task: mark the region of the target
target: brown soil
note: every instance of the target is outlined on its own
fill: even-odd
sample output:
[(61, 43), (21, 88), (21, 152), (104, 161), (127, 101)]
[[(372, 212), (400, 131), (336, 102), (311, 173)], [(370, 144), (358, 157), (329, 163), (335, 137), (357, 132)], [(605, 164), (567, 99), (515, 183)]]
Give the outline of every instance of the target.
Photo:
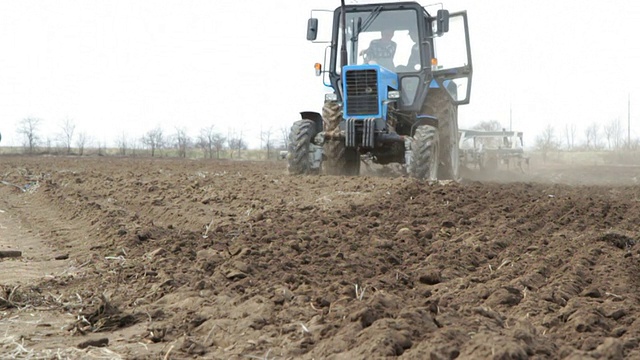
[(288, 176), (284, 162), (244, 162), (162, 159), (31, 157), (0, 157), (0, 179), (26, 189), (0, 184), (0, 250), (22, 250), (22, 258), (0, 258), (0, 353), (6, 358), (244, 359), (362, 359), (389, 358), (422, 359), (616, 359), (640, 357), (639, 250), (636, 245), (640, 220), (640, 189), (635, 185), (640, 168), (607, 166), (570, 168), (552, 166), (530, 169), (526, 174), (504, 171), (489, 175), (470, 172), (464, 182), (430, 184), (406, 178), (371, 175), (358, 177)]

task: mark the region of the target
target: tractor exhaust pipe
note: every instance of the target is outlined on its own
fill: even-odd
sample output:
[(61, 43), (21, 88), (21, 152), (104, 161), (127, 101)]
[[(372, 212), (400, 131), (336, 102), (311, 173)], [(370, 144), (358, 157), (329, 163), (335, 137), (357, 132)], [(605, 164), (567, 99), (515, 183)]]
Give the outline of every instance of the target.
[(340, 51), (341, 61), (341, 69), (348, 64), (347, 59), (346, 34), (346, 23), (345, 4), (345, 0), (341, 0), (341, 24), (342, 28), (341, 35), (342, 42)]

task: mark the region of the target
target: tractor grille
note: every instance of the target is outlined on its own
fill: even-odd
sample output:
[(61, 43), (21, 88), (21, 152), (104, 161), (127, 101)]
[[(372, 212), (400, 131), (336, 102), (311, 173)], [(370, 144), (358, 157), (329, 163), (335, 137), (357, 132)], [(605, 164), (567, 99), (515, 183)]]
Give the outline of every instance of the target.
[(378, 95), (377, 72), (375, 69), (369, 69), (365, 70), (351, 70), (346, 72), (346, 94), (347, 116), (368, 115), (374, 115), (379, 114), (378, 103)]

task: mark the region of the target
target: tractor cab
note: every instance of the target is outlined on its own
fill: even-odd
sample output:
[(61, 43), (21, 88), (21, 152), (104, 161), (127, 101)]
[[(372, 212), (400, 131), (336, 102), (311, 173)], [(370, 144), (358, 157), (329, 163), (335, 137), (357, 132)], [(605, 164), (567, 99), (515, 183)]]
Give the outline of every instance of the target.
[[(328, 58), (328, 70), (322, 72), (336, 93), (338, 99), (344, 99), (344, 82), (341, 78), (343, 71), (356, 70), (358, 66), (379, 65), (384, 73), (395, 73), (398, 93), (391, 93), (392, 97), (399, 94), (398, 109), (419, 112), (429, 87), (442, 87), (447, 89), (456, 105), (467, 104), (469, 100), (472, 68), (467, 26), (466, 12), (454, 13), (450, 14), (447, 10), (438, 9), (433, 16), (426, 8), (415, 2), (394, 3), (364, 4), (347, 5), (337, 8), (333, 13), (332, 23), (319, 23), (319, 19), (312, 16), (308, 23), (307, 39), (319, 42), (330, 42)], [(317, 39), (320, 26), (331, 26), (331, 39)]]

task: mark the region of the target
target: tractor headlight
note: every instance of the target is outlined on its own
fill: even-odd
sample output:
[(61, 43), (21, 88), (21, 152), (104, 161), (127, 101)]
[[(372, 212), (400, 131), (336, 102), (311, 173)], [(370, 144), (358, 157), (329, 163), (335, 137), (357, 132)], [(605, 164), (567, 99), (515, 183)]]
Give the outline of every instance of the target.
[(326, 93), (325, 96), (325, 101), (337, 101), (337, 94), (333, 93)]
[(400, 99), (400, 91), (394, 90), (392, 90), (388, 92), (388, 99), (390, 99), (395, 100)]

